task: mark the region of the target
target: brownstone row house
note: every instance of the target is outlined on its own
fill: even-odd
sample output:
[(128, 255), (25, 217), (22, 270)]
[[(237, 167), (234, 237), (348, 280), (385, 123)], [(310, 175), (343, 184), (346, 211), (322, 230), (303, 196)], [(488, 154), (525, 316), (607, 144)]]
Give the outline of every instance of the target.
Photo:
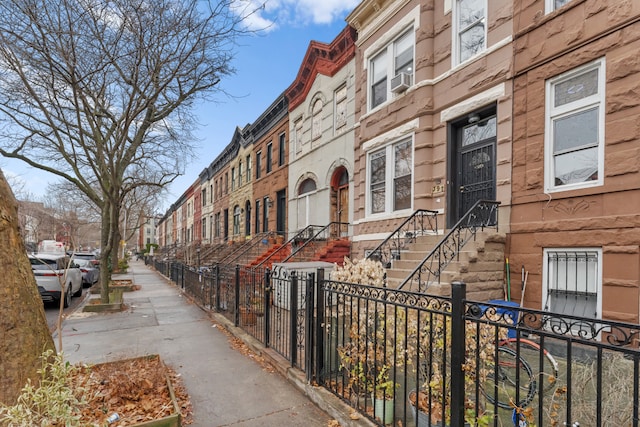
[[(347, 16), (348, 25), (331, 44), (311, 42), (295, 82), (252, 124), (238, 130), (232, 141), (199, 178), (202, 207), (212, 204), (193, 240), (198, 243), (246, 239), (259, 232), (274, 231), (289, 236), (310, 225), (346, 222), (352, 258), (365, 257), (419, 209), (437, 212), (438, 228), (430, 234), (434, 246), (480, 199), (499, 202), (495, 230), (483, 233), (471, 247), (469, 259), (480, 259), (487, 270), (469, 275), (469, 262), (450, 263), (451, 274), (441, 276), (440, 289), (453, 279), (465, 280), (478, 298), (504, 298), (506, 258), (513, 268), (509, 282), (520, 283), (521, 268), (529, 272), (524, 305), (560, 313), (637, 322), (640, 304), (638, 285), (640, 274), (640, 98), (639, 94), (640, 2), (632, 0), (605, 2), (597, 0), (364, 0)], [(185, 195), (164, 218), (164, 235), (181, 220), (172, 216), (189, 198)], [(407, 274), (420, 260), (407, 267), (405, 256), (391, 263), (389, 276)], [(514, 285), (511, 299), (520, 302), (521, 288)], [(176, 244), (175, 232), (165, 245)]]

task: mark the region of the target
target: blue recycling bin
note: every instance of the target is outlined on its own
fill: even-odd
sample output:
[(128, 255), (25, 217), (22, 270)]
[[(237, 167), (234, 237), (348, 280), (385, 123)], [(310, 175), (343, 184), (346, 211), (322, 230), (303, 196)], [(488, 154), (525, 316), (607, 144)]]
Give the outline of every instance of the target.
[[(500, 316), (502, 316), (506, 319), (510, 318), (513, 322), (514, 325), (518, 322), (519, 310), (518, 310), (520, 306), (519, 303), (513, 301), (499, 300), (489, 300), (488, 303), (496, 305), (509, 306), (507, 307), (496, 307), (496, 313)], [(509, 328), (508, 333), (508, 338), (516, 338), (516, 332), (515, 328)], [(483, 306), (483, 314), (486, 310), (487, 306)]]

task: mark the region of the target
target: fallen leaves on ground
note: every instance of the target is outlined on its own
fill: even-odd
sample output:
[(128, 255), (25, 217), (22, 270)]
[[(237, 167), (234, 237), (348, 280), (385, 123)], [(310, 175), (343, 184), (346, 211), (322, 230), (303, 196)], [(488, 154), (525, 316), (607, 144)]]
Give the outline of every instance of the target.
[(224, 335), (226, 335), (230, 344), (233, 349), (255, 361), (267, 372), (275, 372), (275, 369), (271, 363), (261, 355), (252, 350), (243, 340), (235, 336), (221, 324), (214, 322), (213, 326), (220, 330)]
[(192, 420), (192, 409), (190, 399), (179, 375), (171, 368), (165, 365), (157, 355), (80, 367), (71, 379), (74, 389), (81, 393), (88, 403), (81, 408), (82, 424), (103, 426), (110, 415), (118, 413), (120, 420), (108, 425), (115, 427), (122, 427), (163, 418), (175, 413), (167, 383), (168, 376), (181, 414), (183, 425), (190, 424)]

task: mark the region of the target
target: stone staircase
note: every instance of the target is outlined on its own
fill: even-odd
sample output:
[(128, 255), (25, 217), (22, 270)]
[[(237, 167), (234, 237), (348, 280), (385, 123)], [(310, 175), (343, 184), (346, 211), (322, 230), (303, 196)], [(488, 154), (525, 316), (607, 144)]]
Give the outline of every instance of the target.
[(349, 239), (345, 238), (341, 238), (339, 239), (333, 239), (324, 247), (317, 252), (314, 258), (314, 261), (321, 261), (334, 263), (340, 266), (344, 264), (344, 257), (350, 257), (351, 251), (351, 244)]
[[(433, 282), (426, 288), (425, 293), (435, 295), (450, 295), (450, 284), (455, 281), (461, 281), (467, 284), (467, 297), (472, 300), (485, 301), (504, 298), (505, 273), (504, 268), (504, 251), (506, 238), (504, 234), (493, 231), (477, 232), (476, 239), (468, 242), (461, 250), (458, 256), (446, 266), (440, 277), (440, 283)], [(391, 268), (387, 269), (387, 285), (391, 288), (397, 288), (411, 273), (431, 250), (442, 239), (443, 235), (417, 236), (416, 242), (409, 244), (408, 248), (400, 253), (399, 259), (393, 260)]]

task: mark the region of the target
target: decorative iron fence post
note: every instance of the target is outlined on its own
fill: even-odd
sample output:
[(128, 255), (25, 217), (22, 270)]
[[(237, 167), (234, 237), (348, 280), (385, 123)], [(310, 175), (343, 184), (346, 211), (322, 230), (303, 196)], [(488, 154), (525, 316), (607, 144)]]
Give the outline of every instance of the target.
[(464, 373), (462, 369), (465, 359), (465, 320), (464, 322), (466, 291), (466, 284), (461, 282), (452, 282), (451, 314), (452, 318), (451, 337), (451, 427), (463, 427), (464, 423), (464, 412), (465, 394)]
[(268, 267), (265, 271), (265, 276), (264, 281), (265, 285), (264, 292), (264, 313), (265, 311), (264, 320), (264, 344), (266, 348), (269, 348), (270, 342), (271, 308), (272, 289), (271, 288), (271, 273)]
[(213, 272), (214, 282), (213, 284), (215, 289), (215, 307), (216, 311), (220, 311), (221, 309), (221, 304), (220, 283), (220, 279), (219, 264), (215, 264), (213, 268)]
[(234, 290), (235, 288), (234, 317), (234, 325), (238, 328), (240, 321), (240, 315), (239, 311), (240, 307), (240, 266), (236, 264), (235, 271), (235, 285)]
[(181, 288), (184, 289), (185, 279), (185, 270), (186, 266), (185, 264), (181, 264)]
[(309, 273), (305, 282), (306, 285), (305, 290), (305, 347), (305, 371), (308, 383), (310, 382), (313, 376), (314, 342), (314, 309), (315, 305), (314, 300), (315, 295), (314, 291), (315, 273)]
[(315, 335), (315, 355), (314, 372), (316, 383), (321, 384), (322, 379), (321, 375), (324, 369), (324, 357), (323, 352), (325, 343), (324, 342), (324, 329), (323, 329), (325, 305), (325, 294), (323, 289), (324, 283), (324, 269), (318, 269), (317, 274), (316, 287), (315, 291), (316, 295), (315, 326), (313, 332), (309, 330), (309, 334), (314, 333)]
[(297, 337), (297, 326), (298, 304), (298, 278), (296, 272), (292, 270), (291, 276), (290, 299), (290, 334), (289, 338), (290, 344), (289, 348), (291, 360), (291, 366), (295, 367), (297, 363), (297, 355), (296, 351)]

